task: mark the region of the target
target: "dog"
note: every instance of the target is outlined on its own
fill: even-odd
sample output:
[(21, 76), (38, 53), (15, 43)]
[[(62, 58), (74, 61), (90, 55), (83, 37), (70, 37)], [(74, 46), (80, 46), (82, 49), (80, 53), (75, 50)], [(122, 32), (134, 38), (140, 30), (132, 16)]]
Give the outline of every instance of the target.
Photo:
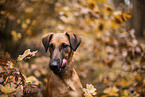
[(74, 51), (76, 51), (82, 40), (82, 38), (81, 37), (77, 35), (72, 33), (67, 33), (67, 32), (65, 33), (49, 34), (46, 36), (42, 38), (42, 42), (45, 48), (45, 51), (49, 50), (50, 56), (49, 67), (52, 72), (51, 73), (48, 78), (48, 80), (46, 88), (43, 95), (45, 97), (83, 97), (83, 90), (82, 85), (78, 76), (76, 72), (71, 63), (72, 58)]

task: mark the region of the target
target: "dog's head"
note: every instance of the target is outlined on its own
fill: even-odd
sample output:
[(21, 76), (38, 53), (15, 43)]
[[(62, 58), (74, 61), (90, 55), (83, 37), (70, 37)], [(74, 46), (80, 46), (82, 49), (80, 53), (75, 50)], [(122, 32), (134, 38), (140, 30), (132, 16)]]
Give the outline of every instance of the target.
[(57, 75), (63, 74), (62, 73), (67, 65), (67, 64), (70, 60), (72, 56), (74, 51), (76, 51), (76, 50), (80, 44), (82, 39), (81, 38), (81, 37), (75, 34), (71, 33), (60, 33), (56, 34), (49, 34), (45, 37), (42, 40), (43, 45), (44, 45), (46, 53), (49, 49), (50, 55), (50, 57), (49, 68)]

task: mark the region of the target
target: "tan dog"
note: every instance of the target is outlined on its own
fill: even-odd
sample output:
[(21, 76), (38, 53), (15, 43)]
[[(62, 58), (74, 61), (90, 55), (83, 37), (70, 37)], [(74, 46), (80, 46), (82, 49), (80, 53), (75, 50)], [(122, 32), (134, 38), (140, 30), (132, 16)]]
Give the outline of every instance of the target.
[(80, 82), (80, 80), (76, 72), (72, 66), (71, 62), (70, 62), (73, 55), (73, 52), (76, 51), (77, 48), (80, 44), (82, 39), (78, 35), (70, 33), (60, 33), (58, 34), (50, 34), (42, 39), (42, 41), (46, 51), (46, 53), (48, 49), (50, 53), (50, 57), (49, 68), (53, 71), (50, 75), (48, 79), (48, 81), (46, 89), (44, 93), (44, 97), (82, 97), (83, 95), (82, 86)]

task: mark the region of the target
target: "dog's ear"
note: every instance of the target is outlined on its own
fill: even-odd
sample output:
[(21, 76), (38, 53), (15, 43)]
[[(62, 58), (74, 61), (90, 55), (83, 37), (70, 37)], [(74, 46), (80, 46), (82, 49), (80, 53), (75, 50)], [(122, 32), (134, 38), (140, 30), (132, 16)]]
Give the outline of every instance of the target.
[(76, 50), (80, 44), (82, 40), (82, 38), (81, 37), (77, 35), (72, 33), (67, 33), (66, 31), (65, 35), (66, 34), (69, 40), (71, 48), (74, 50), (72, 51), (76, 51)]
[(46, 36), (42, 38), (42, 42), (45, 48), (46, 53), (47, 52), (49, 45), (50, 42), (52, 38), (53, 34), (51, 33)]

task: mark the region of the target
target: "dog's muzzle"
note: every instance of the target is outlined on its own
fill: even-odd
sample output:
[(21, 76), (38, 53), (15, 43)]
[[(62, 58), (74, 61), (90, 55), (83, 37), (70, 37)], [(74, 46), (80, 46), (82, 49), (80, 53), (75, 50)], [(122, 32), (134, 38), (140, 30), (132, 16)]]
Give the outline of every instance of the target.
[(60, 75), (64, 70), (66, 66), (67, 62), (67, 60), (66, 59), (60, 60), (62, 59), (51, 59), (49, 63), (49, 67), (56, 75)]

